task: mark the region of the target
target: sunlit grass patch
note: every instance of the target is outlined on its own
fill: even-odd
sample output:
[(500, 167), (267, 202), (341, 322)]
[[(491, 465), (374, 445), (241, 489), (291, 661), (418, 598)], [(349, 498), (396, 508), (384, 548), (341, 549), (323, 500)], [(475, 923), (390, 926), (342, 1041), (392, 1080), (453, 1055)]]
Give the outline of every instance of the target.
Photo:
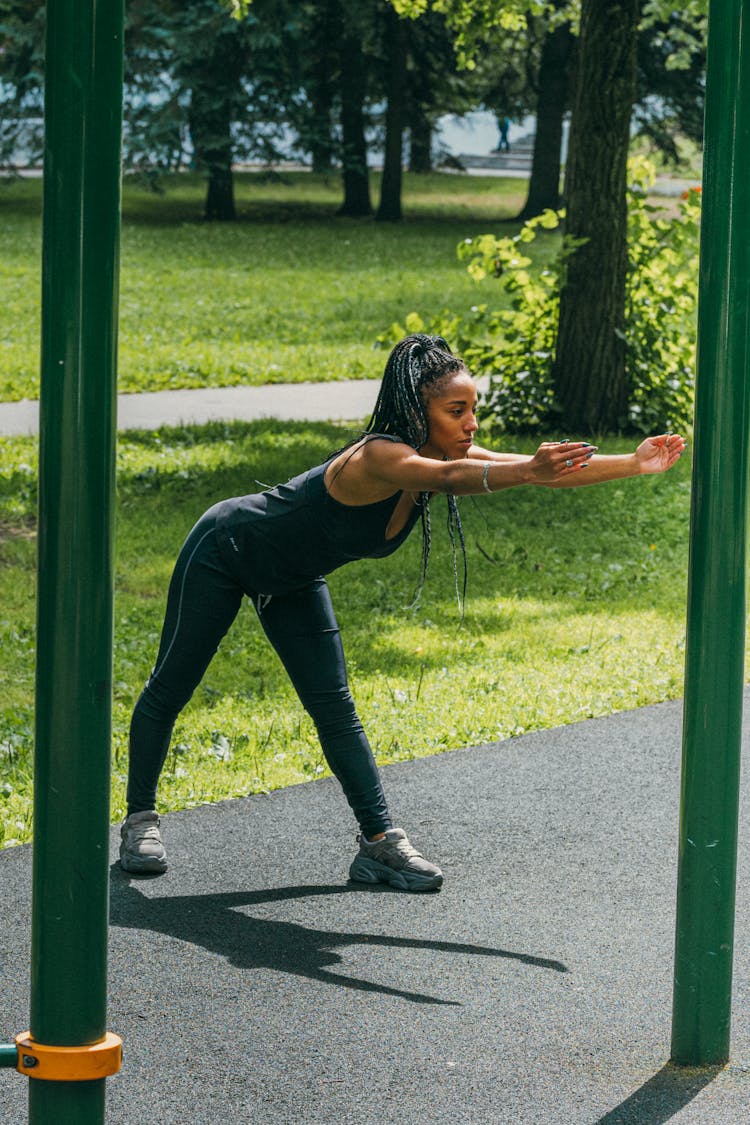
[[(339, 179), (294, 173), (269, 179), (257, 173), (237, 176), (237, 223), (201, 222), (204, 182), (197, 176), (172, 177), (160, 196), (126, 180), (121, 245), (119, 389), (124, 392), (179, 388), (378, 377), (383, 372), (384, 353), (373, 348), (378, 335), (413, 309), (426, 317), (443, 309), (467, 309), (476, 298), (476, 287), (455, 255), (460, 239), (483, 232), (521, 209), (524, 181), (440, 174), (406, 177), (402, 224), (337, 218), (341, 194)], [(4, 315), (0, 332), (0, 400), (39, 396), (41, 184), (35, 180), (0, 186), (4, 218), (0, 271)], [(555, 239), (550, 239), (541, 256), (554, 250)]]

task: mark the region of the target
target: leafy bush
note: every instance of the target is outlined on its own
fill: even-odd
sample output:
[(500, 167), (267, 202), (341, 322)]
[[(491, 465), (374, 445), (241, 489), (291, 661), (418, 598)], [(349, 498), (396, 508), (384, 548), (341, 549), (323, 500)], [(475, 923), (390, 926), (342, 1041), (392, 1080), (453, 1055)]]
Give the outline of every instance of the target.
[(648, 434), (666, 426), (685, 428), (691, 424), (694, 399), (697, 294), (698, 290), (698, 241), (700, 214), (700, 189), (690, 189), (680, 201), (677, 215), (670, 219), (659, 217), (659, 209), (647, 202), (646, 195), (654, 180), (653, 166), (642, 158), (629, 162), (632, 184), (629, 194), (629, 268), (626, 295), (626, 363), (630, 389), (629, 420), (634, 430)]
[[(496, 431), (517, 433), (556, 428), (560, 416), (552, 376), (560, 297), (567, 261), (581, 242), (565, 236), (556, 257), (540, 269), (535, 269), (527, 250), (540, 232), (558, 229), (565, 214), (548, 210), (524, 224), (517, 235), (498, 238), (491, 234), (464, 240), (458, 247), (459, 258), (468, 261), (468, 272), (478, 281), (498, 279), (504, 300), (495, 304), (476, 304), (464, 316), (444, 312), (426, 322), (414, 312), (380, 338), (383, 343), (398, 339), (407, 332), (424, 331), (444, 335), (463, 356), (475, 374), (489, 376), (490, 386), (483, 405)], [(630, 184), (628, 193), (629, 261), (626, 294), (626, 366), (629, 383), (628, 429), (648, 433), (667, 427), (687, 427), (691, 422), (694, 388), (695, 315), (697, 300), (697, 265), (700, 189), (691, 190), (679, 202), (677, 214), (669, 219), (660, 215), (660, 209), (646, 200), (654, 179), (653, 166), (642, 157), (629, 162)]]

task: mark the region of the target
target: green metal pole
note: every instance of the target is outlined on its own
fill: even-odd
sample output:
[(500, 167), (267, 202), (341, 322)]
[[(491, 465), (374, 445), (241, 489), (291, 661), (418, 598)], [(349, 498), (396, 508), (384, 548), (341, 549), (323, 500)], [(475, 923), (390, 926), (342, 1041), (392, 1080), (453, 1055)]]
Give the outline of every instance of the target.
[(746, 515), (748, 465), (750, 338), (750, 14), (749, 0), (710, 0), (699, 303), (698, 360), (690, 556), (672, 1047), (672, 1061), (688, 1065), (721, 1064), (729, 1058), (739, 783), (745, 635)]
[(0, 1046), (0, 1068), (15, 1068), (18, 1056), (18, 1051), (15, 1044), (4, 1044)]
[[(123, 34), (123, 0), (47, 0), (43, 249), (34, 844), (32, 910), (31, 1035), (39, 1044), (77, 1047), (99, 1041), (106, 1032), (106, 974), (108, 919), (108, 855), (111, 720), (116, 333), (119, 250)], [(91, 1125), (104, 1120), (104, 1079), (67, 1082), (30, 1079), (29, 1120), (33, 1125)]]

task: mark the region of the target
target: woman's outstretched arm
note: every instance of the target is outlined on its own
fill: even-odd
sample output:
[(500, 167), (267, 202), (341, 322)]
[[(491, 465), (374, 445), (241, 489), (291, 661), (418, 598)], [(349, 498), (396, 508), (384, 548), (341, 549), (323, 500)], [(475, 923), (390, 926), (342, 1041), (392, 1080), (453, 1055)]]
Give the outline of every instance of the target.
[(601, 483), (639, 475), (660, 473), (668, 470), (678, 461), (685, 448), (685, 440), (679, 434), (663, 434), (643, 440), (632, 454), (612, 455), (602, 455), (594, 454), (589, 460), (583, 473), (548, 483), (548, 487), (571, 487)]
[(666, 471), (677, 461), (686, 444), (680, 435), (664, 434), (644, 440), (631, 455), (596, 456), (596, 447), (584, 442), (543, 442), (532, 456), (510, 455), (494, 455), (490, 452), (472, 448), (468, 456), (453, 461), (442, 461), (422, 456), (409, 446), (382, 441), (372, 441), (362, 448), (356, 469), (372, 482), (379, 481), (385, 488), (450, 493), (457, 495), (477, 494), (500, 491), (510, 487), (533, 484), (549, 487), (571, 487), (605, 482), (642, 474)]
[[(535, 482), (551, 487), (579, 487), (644, 474), (651, 474), (666, 471), (674, 465), (685, 449), (685, 440), (678, 434), (664, 434), (645, 439), (632, 454), (616, 455), (598, 455), (595, 447), (590, 447), (590, 454), (581, 467), (585, 467), (585, 473), (573, 473), (556, 480)], [(508, 462), (527, 462), (532, 459), (530, 455), (511, 453), (501, 453), (472, 446), (469, 455), (470, 459), (485, 463), (489, 461)], [(578, 445), (579, 443), (560, 442), (555, 444), (563, 448), (567, 445)]]

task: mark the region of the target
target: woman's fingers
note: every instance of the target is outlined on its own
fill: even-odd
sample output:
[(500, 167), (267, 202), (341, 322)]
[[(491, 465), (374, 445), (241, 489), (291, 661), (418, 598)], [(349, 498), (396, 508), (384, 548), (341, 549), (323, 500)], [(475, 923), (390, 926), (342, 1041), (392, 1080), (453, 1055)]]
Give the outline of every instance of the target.
[(543, 480), (553, 479), (579, 471), (587, 465), (590, 458), (598, 448), (586, 442), (571, 442), (567, 440), (556, 442), (547, 442), (540, 444), (535, 457)]
[(561, 473), (566, 474), (584, 468), (598, 448), (586, 442), (571, 442), (567, 440), (556, 444), (555, 450), (555, 462)]
[(641, 443), (636, 452), (642, 466), (642, 471), (659, 472), (671, 468), (679, 459), (687, 446), (682, 435), (667, 432), (662, 434), (647, 438)]

